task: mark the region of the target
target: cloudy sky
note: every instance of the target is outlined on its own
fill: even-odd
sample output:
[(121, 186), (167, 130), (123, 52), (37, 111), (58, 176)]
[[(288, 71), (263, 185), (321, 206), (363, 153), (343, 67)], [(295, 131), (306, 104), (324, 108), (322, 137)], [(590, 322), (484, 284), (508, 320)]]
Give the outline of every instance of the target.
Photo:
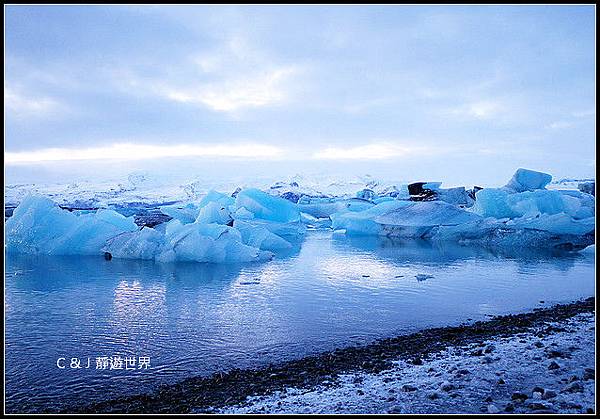
[(7, 166), (32, 167), (50, 162), (66, 167), (84, 162), (87, 168), (110, 159), (123, 165), (188, 158), (233, 164), (251, 161), (268, 170), (269, 165), (290, 170), (343, 168), (377, 173), (384, 169), (401, 179), (430, 174), (440, 179), (506, 180), (517, 167), (530, 167), (560, 176), (593, 176), (595, 167), (595, 11), (593, 6), (472, 7), (360, 6), (199, 7), (7, 6), (5, 10), (5, 158)]

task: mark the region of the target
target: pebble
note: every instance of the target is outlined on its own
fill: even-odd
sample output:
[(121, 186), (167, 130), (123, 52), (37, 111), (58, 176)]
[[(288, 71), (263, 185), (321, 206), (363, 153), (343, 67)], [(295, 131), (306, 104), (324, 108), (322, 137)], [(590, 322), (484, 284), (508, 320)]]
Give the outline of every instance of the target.
[(583, 392), (583, 386), (578, 382), (572, 382), (572, 383), (566, 386), (562, 391), (564, 393), (568, 393)]
[(402, 409), (398, 406), (394, 406), (387, 412), (393, 414), (398, 414), (402, 413)]
[(491, 404), (487, 406), (487, 409), (488, 413), (493, 414), (498, 413), (500, 411), (495, 405)]
[(560, 368), (560, 366), (557, 362), (553, 361), (549, 364), (548, 369), (551, 370), (555, 370)]
[(449, 382), (445, 381), (440, 385), (440, 389), (444, 391), (448, 392), (456, 388), (454, 385)]
[(523, 401), (529, 398), (526, 394), (519, 392), (514, 392), (511, 397), (512, 400), (519, 401)]
[(438, 399), (440, 398), (440, 394), (438, 392), (434, 391), (427, 393), (427, 397), (432, 400)]
[(532, 392), (537, 392), (541, 394), (544, 394), (545, 390), (544, 388), (537, 386), (533, 388)]

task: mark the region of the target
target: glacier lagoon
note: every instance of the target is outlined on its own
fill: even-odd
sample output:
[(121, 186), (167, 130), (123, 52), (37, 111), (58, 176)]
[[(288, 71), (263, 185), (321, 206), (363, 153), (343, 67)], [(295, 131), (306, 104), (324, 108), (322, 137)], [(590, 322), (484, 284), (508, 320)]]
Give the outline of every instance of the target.
[[(318, 230), (308, 231), (289, 248), (278, 250), (273, 260), (243, 264), (159, 263), (154, 261), (119, 259), (105, 260), (100, 256), (56, 256), (7, 253), (5, 281), (6, 349), (6, 411), (55, 411), (100, 400), (146, 392), (191, 376), (206, 375), (235, 368), (253, 367), (426, 328), (481, 320), (493, 315), (519, 312), (594, 295), (594, 253), (541, 250), (490, 250), (480, 246), (464, 246), (420, 240), (401, 240), (372, 236), (353, 237)], [(150, 356), (149, 370), (96, 370), (96, 356)], [(84, 367), (91, 358), (91, 368), (69, 369), (71, 357), (81, 358)], [(66, 369), (57, 368), (57, 358), (66, 358)]]
[[(454, 325), (594, 296), (595, 243), (595, 202), (593, 182), (566, 189), (559, 184), (549, 185), (552, 176), (520, 168), (503, 188), (441, 188), (441, 182), (402, 184), (364, 183), (332, 184), (325, 190), (294, 180), (260, 188), (237, 188), (232, 194), (211, 190), (182, 199), (151, 201), (157, 185), (139, 191), (136, 185), (121, 190), (136, 196), (98, 195), (83, 201), (80, 189), (50, 197), (28, 191), (8, 199), (16, 203), (10, 213), (5, 212), (6, 294), (5, 298), (7, 411), (55, 411), (155, 390), (160, 385), (238, 368), (252, 368), (433, 327)], [(97, 357), (150, 357), (149, 369), (97, 368)], [(72, 368), (72, 358), (76, 358), (82, 368)]]

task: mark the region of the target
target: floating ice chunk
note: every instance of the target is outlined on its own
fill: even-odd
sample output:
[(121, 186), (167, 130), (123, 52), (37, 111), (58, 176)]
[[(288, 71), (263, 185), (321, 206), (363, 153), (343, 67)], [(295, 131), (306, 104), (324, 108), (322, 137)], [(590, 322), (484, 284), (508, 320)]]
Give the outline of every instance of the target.
[(475, 195), (476, 199), (474, 204), (471, 208), (471, 211), (483, 217), (506, 218), (510, 218), (514, 216), (513, 210), (511, 208), (508, 203), (508, 194), (504, 189), (489, 188), (485, 188), (478, 191)]
[(366, 188), (357, 192), (356, 195), (357, 198), (372, 201), (376, 196), (375, 192), (371, 189)]
[(62, 209), (49, 199), (44, 197), (31, 195), (23, 200), (6, 223), (6, 247), (9, 252), (50, 254), (61, 255), (77, 254), (86, 255), (101, 254), (101, 249), (108, 239), (124, 232), (133, 231), (139, 229), (131, 217), (127, 218), (111, 210), (101, 210), (96, 213), (91, 213), (79, 215)]
[(545, 231), (560, 235), (584, 235), (593, 232), (595, 228), (595, 217), (591, 217), (584, 219), (577, 220), (564, 213), (558, 213), (556, 214), (543, 214), (536, 217), (523, 217), (514, 219), (507, 222), (506, 225), (518, 229), (533, 229)]
[(226, 263), (249, 262), (271, 259), (272, 254), (243, 243), (241, 233), (234, 228), (213, 223), (209, 224), (194, 223), (183, 224), (178, 220), (173, 220), (166, 224), (165, 234), (149, 227), (133, 233), (126, 233), (109, 240), (104, 250), (109, 252), (116, 258), (151, 259), (161, 262), (186, 261), (217, 263)]
[(457, 205), (466, 205), (471, 202), (467, 192), (466, 193), (465, 187), (454, 187), (456, 188), (442, 189), (437, 190), (438, 198), (442, 201), (452, 204)]
[(301, 219), (302, 223), (313, 228), (318, 229), (326, 229), (331, 227), (331, 220), (329, 217), (321, 218), (313, 217), (312, 215), (301, 212)]
[(120, 234), (108, 240), (102, 251), (108, 252), (115, 258), (152, 260), (162, 253), (165, 246), (165, 234), (158, 231), (152, 228), (145, 227), (138, 231)]
[(585, 218), (593, 216), (594, 201), (592, 196), (591, 201), (577, 195), (577, 191), (572, 191), (568, 194), (564, 191), (550, 190), (536, 190), (509, 194), (503, 189), (486, 188), (476, 192), (476, 201), (470, 210), (484, 217), (506, 218), (531, 217), (541, 214), (555, 214), (564, 213), (576, 218)]
[(463, 210), (455, 206), (442, 201), (420, 201), (418, 202), (411, 202), (407, 205), (400, 206), (375, 217), (374, 221), (384, 226), (383, 227), (382, 233), (389, 236), (400, 237), (423, 237), (429, 233), (435, 227), (451, 225), (458, 225), (481, 220), (480, 216), (474, 213)]
[(232, 218), (228, 208), (221, 203), (214, 201), (212, 201), (201, 207), (196, 222), (200, 223), (209, 224), (209, 223), (226, 224), (231, 222)]
[(202, 198), (198, 204), (198, 208), (202, 208), (206, 206), (210, 203), (217, 203), (226, 208), (231, 205), (235, 204), (235, 198), (217, 191), (211, 190)]
[(160, 206), (160, 211), (164, 214), (172, 218), (180, 221), (185, 224), (192, 223), (195, 221), (199, 213), (199, 209), (196, 205), (192, 203), (188, 203), (183, 206), (176, 204), (164, 206)]
[(382, 225), (374, 220), (377, 216), (390, 212), (395, 209), (412, 204), (406, 201), (393, 200), (395, 201), (384, 202), (371, 207), (362, 211), (341, 211), (331, 215), (332, 227), (335, 230), (345, 230), (347, 235), (379, 235), (382, 231)]
[(277, 250), (290, 248), (293, 246), (287, 240), (273, 233), (263, 226), (261, 225), (254, 225), (250, 222), (236, 220), (233, 225), (241, 234), (242, 239), (245, 244), (264, 250), (276, 251)]
[(552, 176), (548, 174), (527, 169), (519, 168), (505, 187), (516, 192), (532, 191), (538, 189), (544, 189), (552, 180)]
[(326, 218), (331, 216), (332, 214), (340, 212), (358, 212), (363, 211), (374, 206), (375, 204), (365, 199), (355, 198), (346, 199), (342, 198), (310, 198), (312, 199), (301, 200), (298, 206), (301, 212), (305, 213), (317, 218)]
[(236, 210), (242, 207), (254, 215), (254, 218), (283, 223), (300, 222), (300, 212), (297, 205), (285, 199), (270, 195), (257, 189), (249, 188), (251, 189), (245, 189), (239, 192), (235, 200), (235, 204)]

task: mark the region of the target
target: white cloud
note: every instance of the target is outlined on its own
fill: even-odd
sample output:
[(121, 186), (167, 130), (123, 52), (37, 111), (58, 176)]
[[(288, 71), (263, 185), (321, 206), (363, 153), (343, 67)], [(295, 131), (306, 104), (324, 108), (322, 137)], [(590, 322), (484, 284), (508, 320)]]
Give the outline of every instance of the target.
[(216, 111), (232, 112), (247, 108), (252, 108), (268, 106), (283, 102), (289, 97), (285, 85), (296, 71), (293, 67), (283, 67), (257, 75), (224, 80), (212, 83), (207, 83), (196, 87), (182, 88), (164, 87), (163, 92), (165, 97), (172, 101), (206, 106)]
[(312, 155), (313, 159), (344, 160), (352, 160), (356, 159), (367, 160), (377, 160), (398, 157), (402, 157), (410, 155), (429, 152), (430, 148), (422, 146), (418, 147), (413, 147), (385, 142), (380, 143), (374, 143), (352, 147), (329, 147), (319, 150)]
[(4, 93), (4, 104), (6, 109), (11, 112), (12, 115), (18, 117), (25, 117), (44, 116), (50, 114), (54, 114), (61, 110), (64, 111), (66, 107), (54, 99), (49, 97), (39, 96), (40, 97), (29, 96), (16, 91), (13, 89), (5, 86)]
[(582, 118), (591, 116), (595, 116), (596, 112), (596, 109), (594, 108), (590, 109), (580, 111), (572, 112), (572, 116), (578, 118)]
[(277, 147), (263, 144), (251, 144), (247, 143), (235, 144), (214, 144), (198, 145), (190, 144), (168, 145), (156, 145), (129, 143), (117, 143), (105, 147), (83, 148), (51, 148), (31, 151), (13, 152), (5, 152), (5, 160), (7, 164), (29, 163), (49, 161), (94, 160), (112, 159), (121, 160), (138, 160), (169, 157), (192, 157), (255, 158), (278, 158), (283, 154), (283, 150)]
[(449, 113), (456, 116), (473, 118), (483, 120), (492, 119), (505, 111), (505, 107), (500, 102), (488, 100), (483, 100), (481, 101), (475, 101), (450, 109)]
[(547, 128), (552, 129), (563, 129), (568, 128), (573, 126), (573, 123), (565, 121), (557, 121), (548, 125)]

